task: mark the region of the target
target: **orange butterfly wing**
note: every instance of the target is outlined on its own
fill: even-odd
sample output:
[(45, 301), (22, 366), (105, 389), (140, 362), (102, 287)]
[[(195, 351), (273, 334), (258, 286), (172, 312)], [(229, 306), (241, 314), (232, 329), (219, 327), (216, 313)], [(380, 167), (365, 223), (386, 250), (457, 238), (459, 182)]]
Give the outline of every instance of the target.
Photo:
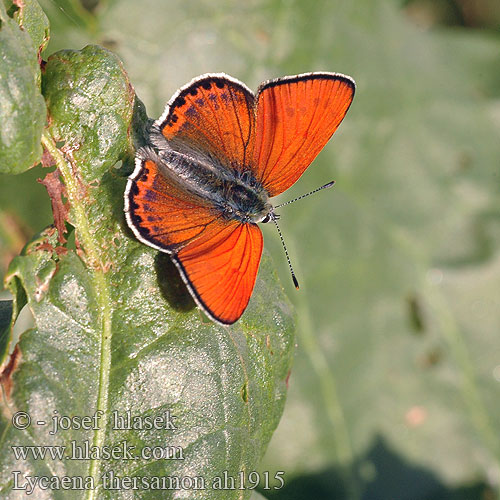
[(223, 324), (231, 324), (240, 318), (248, 303), (255, 284), (263, 246), (262, 233), (256, 225), (227, 219), (206, 200), (184, 189), (169, 172), (162, 159), (147, 147), (138, 152), (136, 169), (130, 178), (125, 197), (125, 210), (128, 223), (139, 240), (155, 248), (170, 253), (193, 297), (212, 319)]
[(345, 115), (352, 101), (355, 90), (355, 83), (350, 77), (333, 73), (312, 73), (279, 79), (262, 84), (257, 93), (257, 111), (255, 141), (253, 157), (253, 169), (256, 176), (272, 197), (276, 196), (294, 184), (326, 144), (337, 128)]
[(245, 85), (223, 74), (207, 74), (197, 78), (179, 90), (170, 101), (163, 115), (155, 125), (169, 142), (173, 149), (182, 151), (193, 150), (208, 154), (219, 161), (225, 167), (239, 169), (249, 163), (254, 140), (255, 121), (254, 106), (254, 95)]
[(213, 320), (223, 324), (232, 324), (240, 318), (247, 306), (255, 284), (263, 246), (263, 238), (260, 229), (254, 224), (233, 221), (218, 229), (209, 231), (180, 250), (173, 258), (193, 296), (197, 302)]
[(130, 179), (127, 188), (125, 199), (125, 210), (128, 223), (139, 240), (160, 250), (172, 253), (181, 248), (192, 240), (197, 238), (210, 228), (223, 225), (221, 214), (214, 210), (211, 204), (202, 198), (187, 191), (180, 186), (157, 155), (149, 149), (144, 149), (139, 152), (136, 169)]

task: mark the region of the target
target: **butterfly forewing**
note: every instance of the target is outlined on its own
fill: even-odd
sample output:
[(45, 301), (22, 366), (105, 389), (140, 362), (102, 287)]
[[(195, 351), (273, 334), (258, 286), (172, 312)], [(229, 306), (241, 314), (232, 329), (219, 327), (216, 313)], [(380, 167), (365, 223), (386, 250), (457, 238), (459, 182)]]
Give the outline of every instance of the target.
[(326, 144), (339, 125), (346, 113), (353, 99), (355, 88), (354, 81), (347, 76), (331, 73), (312, 73), (270, 81), (262, 85), (257, 94), (256, 136), (253, 157), (253, 168), (256, 176), (272, 197), (278, 195), (294, 184)]
[(214, 74), (199, 77), (178, 92), (167, 107), (164, 116), (159, 120), (158, 125), (161, 132), (173, 148), (179, 148), (184, 150), (186, 146), (216, 158), (225, 167), (241, 169), (247, 164), (253, 145), (255, 119), (254, 114), (254, 94), (241, 83), (226, 76)]

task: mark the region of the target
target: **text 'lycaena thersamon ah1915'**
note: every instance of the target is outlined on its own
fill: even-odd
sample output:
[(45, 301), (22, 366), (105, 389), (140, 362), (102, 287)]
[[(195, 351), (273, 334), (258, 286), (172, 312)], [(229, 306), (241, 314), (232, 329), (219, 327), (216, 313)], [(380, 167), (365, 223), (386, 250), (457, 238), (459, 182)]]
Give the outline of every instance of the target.
[[(152, 247), (170, 254), (195, 301), (213, 321), (227, 325), (238, 320), (247, 306), (255, 284), (263, 246), (263, 235), (256, 223), (272, 221), (277, 225), (277, 215), (270, 199), (286, 190), (294, 184), (326, 144), (344, 117), (352, 101), (355, 90), (355, 81), (346, 75), (325, 72), (304, 74), (276, 79), (262, 83), (255, 94), (239, 81), (224, 74), (206, 74), (194, 79), (175, 93), (160, 119), (155, 122), (151, 134), (152, 147), (138, 149), (135, 170), (129, 178), (125, 193), (125, 208), (127, 223), (139, 240)], [(329, 183), (319, 189), (334, 185)]]

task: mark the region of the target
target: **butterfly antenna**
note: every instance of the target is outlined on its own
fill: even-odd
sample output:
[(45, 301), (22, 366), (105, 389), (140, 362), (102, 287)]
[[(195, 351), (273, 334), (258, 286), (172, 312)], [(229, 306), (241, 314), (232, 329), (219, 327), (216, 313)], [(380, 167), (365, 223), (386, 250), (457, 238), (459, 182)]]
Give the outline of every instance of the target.
[(283, 247), (289, 267), (292, 278), (294, 285), (297, 290), (299, 289), (299, 284), (294, 272), (284, 240), (281, 231), (277, 222), (277, 218), (276, 214), (272, 213), (270, 217), (270, 218), (274, 223), (276, 227)]
[(292, 203), (298, 201), (315, 193), (321, 190), (326, 189), (331, 187), (335, 184), (335, 180), (330, 182), (312, 191), (302, 195), (296, 198), (276, 206), (276, 207), (273, 208), (279, 208)]

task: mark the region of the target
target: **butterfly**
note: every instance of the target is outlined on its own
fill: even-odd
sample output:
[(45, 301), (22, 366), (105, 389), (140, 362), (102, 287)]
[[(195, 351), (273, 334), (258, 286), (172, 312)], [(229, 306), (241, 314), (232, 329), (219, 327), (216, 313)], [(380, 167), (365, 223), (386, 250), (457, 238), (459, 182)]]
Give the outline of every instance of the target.
[(200, 308), (215, 322), (228, 326), (239, 319), (247, 306), (255, 284), (263, 247), (263, 235), (257, 223), (278, 220), (270, 198), (282, 193), (295, 183), (327, 143), (346, 114), (355, 93), (355, 83), (352, 78), (338, 73), (318, 72), (280, 78), (263, 82), (255, 94), (243, 83), (223, 73), (201, 75), (178, 90), (169, 101), (163, 114), (153, 125), (150, 137), (151, 145), (140, 148), (136, 154), (136, 166), (127, 183), (125, 194), (125, 212), (128, 225), (140, 241), (170, 255), (189, 291)]

